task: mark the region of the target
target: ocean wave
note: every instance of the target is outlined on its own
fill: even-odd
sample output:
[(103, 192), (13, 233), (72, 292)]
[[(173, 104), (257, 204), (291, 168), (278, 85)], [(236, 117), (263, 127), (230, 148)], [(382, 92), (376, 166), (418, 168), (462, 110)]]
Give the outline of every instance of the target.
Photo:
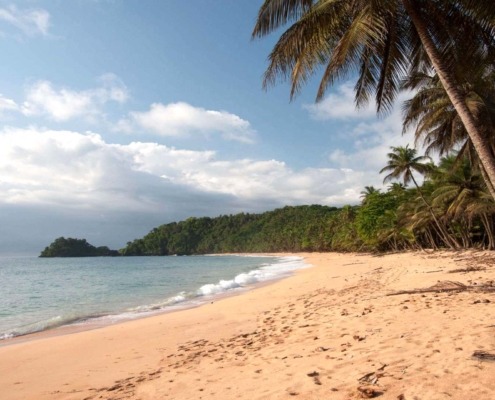
[(5, 332), (0, 333), (0, 340), (10, 339), (15, 337), (22, 336), (47, 330), (67, 325), (71, 325), (84, 320), (94, 318), (98, 318), (100, 315), (84, 316), (68, 316), (64, 317), (60, 315), (58, 315), (51, 318), (44, 320), (37, 321), (37, 322), (21, 326)]
[[(293, 256), (273, 257), (275, 262), (268, 262), (263, 264), (257, 269), (238, 274), (232, 279), (221, 280), (216, 283), (211, 283), (203, 285), (195, 291), (189, 292), (182, 291), (160, 302), (134, 307), (117, 314), (74, 316), (68, 316), (64, 317), (59, 315), (52, 318), (16, 328), (6, 332), (0, 332), (0, 340), (2, 340), (55, 328), (66, 325), (84, 325), (91, 324), (106, 325), (156, 314), (168, 310), (178, 309), (196, 306), (208, 301), (213, 297), (232, 291), (244, 289), (255, 284), (277, 279), (290, 275), (293, 271), (307, 267), (302, 257)], [(249, 257), (252, 255), (242, 255), (241, 257)]]
[(208, 296), (220, 294), (230, 290), (243, 288), (247, 286), (280, 278), (287, 276), (296, 270), (307, 267), (302, 258), (293, 256), (280, 258), (280, 261), (275, 263), (267, 263), (258, 269), (250, 271), (246, 273), (242, 273), (238, 275), (231, 280), (221, 280), (215, 284), (207, 284), (200, 287), (195, 294), (198, 296)]

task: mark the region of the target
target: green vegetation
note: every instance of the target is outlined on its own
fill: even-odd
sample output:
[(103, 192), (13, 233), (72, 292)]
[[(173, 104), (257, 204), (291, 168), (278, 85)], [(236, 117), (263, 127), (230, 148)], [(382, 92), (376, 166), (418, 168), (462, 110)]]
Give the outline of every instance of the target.
[[(387, 173), (383, 183), (394, 181), (384, 193), (370, 185), (363, 188), (361, 205), (338, 208), (314, 205), (284, 208), (261, 214), (241, 214), (208, 218), (191, 218), (185, 221), (160, 226), (141, 239), (136, 239), (120, 251), (124, 255), (158, 255), (238, 252), (323, 251), (398, 251), (408, 249), (439, 248), (458, 249), (474, 247), (495, 250), (495, 2), (483, 0), (374, 0), (325, 1), (311, 0), (265, 0), (259, 11), (252, 37), (262, 37), (277, 31), (285, 25), (293, 23), (281, 36), (271, 52), (264, 82), (265, 88), (280, 78), (291, 81), (292, 98), (317, 70), (324, 70), (316, 99), (322, 99), (328, 87), (348, 76), (356, 76), (355, 96), (358, 107), (374, 100), (379, 114), (390, 110), (399, 92), (415, 93), (403, 106), (403, 130), (414, 129), (416, 142), (427, 150), (424, 157), (408, 146), (392, 147), (381, 173)], [(433, 151), (443, 157), (436, 166), (429, 157)]]
[[(242, 214), (222, 216), (215, 218), (190, 218), (182, 222), (166, 224), (154, 229), (144, 237), (130, 242), (120, 251), (124, 255), (179, 255), (240, 252), (359, 251), (397, 251), (411, 249), (436, 249), (441, 248), (458, 249), (475, 247), (495, 250), (494, 229), (495, 203), (489, 193), (480, 172), (473, 168), (468, 158), (454, 155), (442, 158), (439, 165), (424, 162), (428, 158), (417, 156), (416, 150), (406, 147), (392, 147), (387, 165), (381, 171), (389, 173), (384, 180), (399, 179), (403, 182), (393, 182), (384, 193), (373, 187), (366, 187), (362, 194), (362, 201), (359, 206), (329, 207), (319, 205), (287, 207), (260, 214)], [(423, 175), (423, 184), (418, 183), (415, 173)], [(410, 189), (406, 186), (411, 182), (415, 183)]]
[(328, 87), (348, 76), (356, 76), (355, 95), (357, 105), (364, 105), (373, 99), (379, 112), (390, 110), (399, 91), (412, 88), (418, 90), (415, 102), (410, 104), (406, 121), (418, 124), (417, 133), (425, 139), (425, 145), (445, 145), (450, 149), (460, 143), (471, 150), (488, 186), (489, 193), (495, 198), (495, 159), (493, 121), (495, 33), (495, 2), (482, 0), (373, 0), (326, 1), (316, 0), (265, 0), (260, 9), (252, 37), (262, 37), (278, 31), (287, 24), (291, 25), (281, 35), (270, 55), (264, 81), (265, 87), (274, 83), (280, 78), (291, 82), (291, 97), (296, 94), (316, 71), (323, 71), (316, 99), (322, 99)]
[(94, 247), (84, 239), (58, 238), (41, 253), (41, 257), (115, 256), (121, 254), (127, 256), (176, 255), (205, 254), (209, 253), (331, 251), (392, 251), (447, 248), (451, 249), (476, 248), (495, 249), (494, 226), (495, 203), (487, 188), (481, 169), (463, 152), (443, 157), (437, 166), (426, 157), (417, 155), (416, 149), (405, 147), (392, 147), (387, 164), (381, 172), (388, 173), (383, 181), (400, 180), (390, 184), (385, 192), (370, 186), (363, 188), (360, 205), (339, 208), (318, 205), (304, 206), (290, 206), (260, 214), (247, 214), (225, 215), (214, 218), (192, 218), (159, 226), (142, 238), (130, 242), (119, 253), (104, 247)]
[[(130, 243), (121, 251), (123, 255), (179, 255), (239, 252), (325, 251), (333, 249), (332, 241), (336, 235), (336, 230), (345, 226), (340, 222), (343, 212), (335, 207), (313, 205), (309, 206), (287, 207), (260, 214), (247, 214), (225, 215), (214, 218), (190, 218), (182, 222), (166, 224), (154, 229), (147, 235)], [(344, 244), (340, 248), (344, 250)]]
[(79, 239), (59, 237), (42, 251), (39, 257), (86, 257), (109, 256), (120, 256), (119, 252), (115, 250), (110, 250), (107, 246), (96, 247), (90, 244), (84, 239)]
[[(316, 99), (321, 100), (330, 86), (350, 76), (356, 76), (355, 97), (357, 106), (365, 105), (373, 99), (379, 114), (391, 109), (399, 92), (406, 91), (415, 95), (403, 104), (403, 131), (415, 129), (416, 143), (425, 147), (426, 156), (418, 156), (416, 150), (408, 147), (392, 147), (388, 162), (381, 172), (388, 172), (384, 181), (396, 180), (384, 194), (372, 187), (364, 187), (361, 207), (352, 210), (352, 217), (333, 232), (338, 239), (331, 242), (344, 247), (377, 250), (393, 250), (427, 248), (457, 248), (478, 247), (494, 249), (495, 177), (495, 2), (454, 0), (375, 0), (324, 1), (314, 0), (265, 0), (260, 9), (252, 37), (264, 37), (287, 25), (270, 54), (264, 81), (265, 87), (273, 84), (280, 78), (291, 82), (291, 97), (295, 95), (316, 71), (323, 71)], [(443, 157), (438, 165), (425, 162), (433, 151)]]

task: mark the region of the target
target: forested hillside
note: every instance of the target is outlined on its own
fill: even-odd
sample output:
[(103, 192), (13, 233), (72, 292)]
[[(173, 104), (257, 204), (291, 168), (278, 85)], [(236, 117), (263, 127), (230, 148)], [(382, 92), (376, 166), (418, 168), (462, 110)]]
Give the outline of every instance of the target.
[(110, 249), (106, 246), (95, 247), (89, 243), (84, 239), (69, 238), (59, 237), (42, 251), (39, 257), (45, 258), (58, 257), (105, 257), (110, 256), (112, 257), (121, 255), (118, 251)]
[(353, 235), (352, 228), (345, 220), (351, 221), (354, 210), (351, 206), (342, 209), (317, 205), (306, 206), (288, 207), (260, 214), (247, 214), (225, 215), (214, 218), (190, 218), (184, 221), (163, 225), (154, 229), (141, 239), (134, 240), (121, 250), (123, 255), (177, 255), (237, 252), (329, 251), (333, 249), (348, 250), (357, 250), (358, 244), (354, 239), (345, 243), (346, 235)]
[[(338, 208), (318, 205), (287, 207), (260, 214), (248, 214), (226, 215), (215, 218), (190, 218), (182, 222), (166, 224), (154, 229), (144, 237), (130, 242), (120, 251), (124, 255), (173, 255), (238, 252), (358, 251), (392, 251), (427, 248), (431, 249), (446, 248), (450, 249), (475, 248), (495, 249), (495, 204), (487, 189), (479, 169), (474, 168), (469, 159), (461, 154), (443, 157), (438, 165), (428, 162), (428, 158), (417, 155), (416, 150), (406, 147), (393, 147), (388, 162), (381, 172), (389, 172), (384, 181), (403, 181), (391, 183), (385, 192), (372, 187), (366, 187), (362, 192), (361, 205)], [(412, 172), (422, 174), (423, 184), (418, 184)]]

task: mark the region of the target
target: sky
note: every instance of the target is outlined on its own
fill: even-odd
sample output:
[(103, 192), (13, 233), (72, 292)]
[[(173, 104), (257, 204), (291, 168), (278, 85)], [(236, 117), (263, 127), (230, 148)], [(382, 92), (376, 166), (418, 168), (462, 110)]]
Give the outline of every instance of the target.
[(320, 103), (315, 104), (318, 73), (292, 102), (289, 98), (290, 86), (284, 81), (263, 91), (262, 78), (267, 65), (267, 58), (280, 33), (251, 41), (251, 34), (262, 0), (241, 1), (161, 0), (0, 0), (0, 134), (0, 254), (37, 254), (58, 236), (85, 238), (91, 243), (118, 249), (162, 224), (194, 217), (250, 212), (261, 212), (289, 205), (318, 204), (333, 206), (358, 203), (364, 186), (383, 187), (379, 170), (385, 165), (390, 147), (412, 142), (411, 135), (402, 135), (400, 101), (389, 114), (377, 119), (373, 107), (355, 110), (352, 79), (338, 82)]

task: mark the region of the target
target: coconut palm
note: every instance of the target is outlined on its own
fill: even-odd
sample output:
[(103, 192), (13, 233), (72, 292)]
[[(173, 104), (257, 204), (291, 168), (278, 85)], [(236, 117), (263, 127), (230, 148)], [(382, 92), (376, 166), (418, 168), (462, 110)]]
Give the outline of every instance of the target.
[(474, 171), (469, 160), (465, 158), (460, 160), (453, 156), (442, 158), (438, 169), (437, 186), (436, 190), (432, 194), (434, 205), (444, 208), (448, 217), (456, 224), (458, 233), (461, 237), (465, 247), (469, 247), (472, 245), (471, 234), (473, 230), (473, 219), (478, 218), (485, 229), (488, 239), (488, 244), (489, 248), (493, 248), (494, 241), (493, 234), (492, 223), (491, 219), (495, 211), (495, 202), (487, 195), (485, 185), (481, 176)]
[[(417, 91), (413, 98), (403, 103), (404, 121), (404, 132), (411, 126), (416, 126), (416, 143), (421, 142), (425, 147), (426, 154), (437, 151), (441, 156), (458, 149), (458, 158), (468, 157), (475, 168), (479, 169), (491, 194), (495, 199), (495, 190), (489, 180), (483, 167), (480, 162), (467, 133), (456, 111), (452, 105), (443, 87), (440, 83), (437, 75), (418, 73), (408, 78), (404, 85), (406, 89)], [(460, 61), (455, 73), (463, 83), (462, 89), (465, 94), (466, 104), (476, 118), (485, 128), (484, 142), (489, 146), (491, 153), (495, 155), (495, 68), (489, 64), (485, 54), (474, 60), (470, 60), (466, 63)], [(469, 69), (465, 65), (469, 63)]]
[(424, 195), (414, 176), (414, 171), (423, 175), (431, 172), (431, 165), (424, 162), (430, 158), (426, 156), (417, 156), (417, 150), (406, 146), (392, 147), (392, 151), (387, 155), (389, 159), (386, 166), (379, 173), (388, 172), (390, 173), (384, 177), (384, 183), (393, 180), (401, 180), (406, 186), (412, 181), (419, 195), (424, 203), (427, 207), (445, 243), (451, 247), (457, 247), (455, 239), (450, 236), (444, 224), (439, 221), (431, 205), (427, 200)]
[(265, 0), (260, 9), (252, 37), (262, 37), (276, 30), (287, 23), (294, 22), (281, 36), (270, 55), (268, 68), (265, 74), (264, 86), (273, 84), (278, 76), (291, 80), (291, 98), (318, 68), (324, 69), (317, 95), (317, 101), (323, 97), (327, 88), (340, 79), (357, 72), (358, 76), (355, 88), (357, 106), (366, 104), (374, 94), (378, 112), (389, 110), (399, 90), (401, 80), (416, 71), (423, 71), (429, 67), (434, 68), (438, 77), (469, 136), (491, 183), (495, 186), (495, 158), (484, 140), (485, 135), (484, 128), (475, 117), (467, 105), (465, 97), (453, 71), (456, 64), (455, 49), (462, 42), (465, 59), (469, 59), (484, 50), (491, 53), (495, 47), (495, 2), (482, 0)]
[(367, 200), (369, 197), (370, 196), (376, 193), (380, 193), (380, 189), (376, 189), (375, 187), (371, 186), (365, 186), (363, 191), (360, 192), (360, 197), (362, 200), (362, 204), (365, 204)]
[(403, 184), (406, 186), (412, 181), (419, 192), (420, 188), (413, 174), (414, 171), (422, 175), (427, 174), (431, 169), (430, 165), (423, 162), (429, 160), (429, 157), (425, 156), (417, 156), (417, 150), (406, 145), (406, 146), (391, 147), (392, 152), (388, 153), (387, 155), (389, 159), (386, 166), (381, 169), (380, 173), (386, 172), (390, 172), (384, 179), (384, 183), (394, 180), (402, 180)]

